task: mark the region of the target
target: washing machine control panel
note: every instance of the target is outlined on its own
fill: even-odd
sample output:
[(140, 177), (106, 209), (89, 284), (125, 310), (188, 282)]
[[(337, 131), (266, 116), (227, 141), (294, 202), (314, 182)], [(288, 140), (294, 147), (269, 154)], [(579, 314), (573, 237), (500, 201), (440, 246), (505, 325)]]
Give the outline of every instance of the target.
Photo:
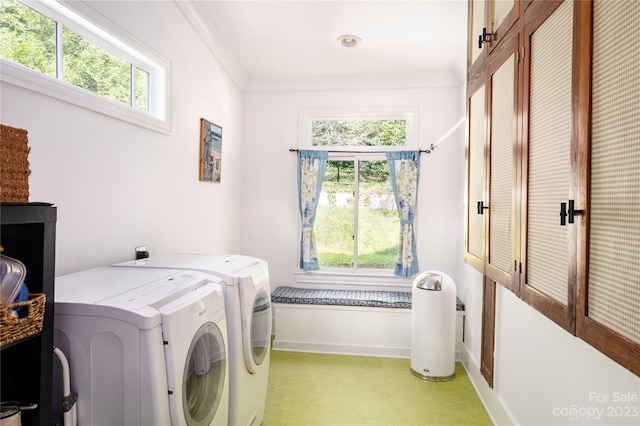
[(100, 304), (132, 310), (138, 310), (147, 307), (152, 307), (157, 308), (198, 289), (207, 284), (212, 282), (212, 277), (206, 273), (191, 271), (180, 271), (169, 276), (146, 284), (135, 289), (103, 300)]

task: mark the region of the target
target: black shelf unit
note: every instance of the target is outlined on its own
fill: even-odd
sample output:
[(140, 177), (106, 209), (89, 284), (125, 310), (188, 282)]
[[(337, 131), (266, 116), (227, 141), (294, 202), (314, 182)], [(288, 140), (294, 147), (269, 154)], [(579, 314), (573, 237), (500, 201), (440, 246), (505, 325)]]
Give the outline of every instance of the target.
[(23, 403), (38, 403), (38, 409), (22, 412), (22, 424), (46, 426), (51, 425), (51, 401), (53, 349), (54, 293), (55, 265), (55, 239), (57, 212), (56, 207), (48, 203), (25, 203), (23, 204), (0, 204), (0, 243), (4, 249), (3, 254), (23, 262), (27, 270), (25, 281), (30, 293), (42, 293), (46, 295), (45, 311), (42, 330), (39, 334), (4, 345), (0, 349), (1, 387), (0, 398), (4, 401), (19, 401)]

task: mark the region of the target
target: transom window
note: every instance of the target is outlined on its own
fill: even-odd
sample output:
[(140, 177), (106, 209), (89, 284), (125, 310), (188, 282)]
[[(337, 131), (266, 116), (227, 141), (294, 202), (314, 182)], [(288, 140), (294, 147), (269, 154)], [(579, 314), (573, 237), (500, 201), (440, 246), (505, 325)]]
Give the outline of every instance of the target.
[(311, 124), (312, 128), (312, 145), (315, 147), (323, 146), (338, 147), (387, 147), (391, 146), (400, 147), (404, 147), (406, 143), (407, 123), (406, 119), (353, 119), (351, 120), (313, 120)]
[[(160, 130), (168, 130), (167, 88), (168, 84), (168, 62), (132, 46), (99, 27), (73, 11), (53, 0), (44, 0), (36, 2), (23, 2), (15, 0), (0, 0), (0, 56), (3, 60), (3, 80), (39, 91), (46, 85), (45, 93), (74, 101), (82, 106), (109, 112), (117, 111), (117, 107), (96, 105), (95, 99), (68, 90), (68, 86), (41, 82), (43, 76), (80, 88), (128, 108), (129, 112), (113, 113), (118, 119), (128, 115), (127, 121), (135, 121), (136, 114), (132, 110), (143, 113), (152, 119), (141, 119), (147, 127), (154, 127), (153, 118), (161, 121)], [(34, 70), (37, 74), (30, 73), (22, 67)]]

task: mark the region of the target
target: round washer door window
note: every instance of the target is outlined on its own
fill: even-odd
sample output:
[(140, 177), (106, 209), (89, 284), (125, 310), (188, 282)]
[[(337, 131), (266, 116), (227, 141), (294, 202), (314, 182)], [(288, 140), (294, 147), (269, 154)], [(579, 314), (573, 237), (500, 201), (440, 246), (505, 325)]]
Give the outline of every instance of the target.
[(271, 312), (269, 296), (265, 290), (261, 289), (258, 293), (254, 301), (252, 313), (251, 330), (251, 339), (252, 353), (254, 361), (257, 365), (261, 364), (267, 354), (269, 346), (269, 341), (271, 332), (270, 327), (270, 321)]
[(209, 425), (213, 418), (220, 404), (225, 380), (226, 364), (225, 344), (222, 334), (217, 326), (211, 321), (201, 326), (194, 337), (190, 346), (184, 371), (182, 388), (184, 414), (188, 425)]

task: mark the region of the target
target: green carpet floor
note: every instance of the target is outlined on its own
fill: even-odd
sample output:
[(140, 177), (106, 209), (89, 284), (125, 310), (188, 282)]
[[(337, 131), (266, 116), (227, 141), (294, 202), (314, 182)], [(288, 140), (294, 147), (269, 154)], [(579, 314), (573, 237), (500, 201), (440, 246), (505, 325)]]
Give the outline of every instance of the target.
[(431, 382), (417, 378), (410, 373), (410, 360), (404, 359), (316, 354), (293, 352), (271, 351), (270, 372), (263, 426), (298, 425), (321, 425), (325, 426), (344, 425), (457, 425), (491, 425), (492, 423), (461, 364), (456, 363), (456, 378), (447, 382)]

